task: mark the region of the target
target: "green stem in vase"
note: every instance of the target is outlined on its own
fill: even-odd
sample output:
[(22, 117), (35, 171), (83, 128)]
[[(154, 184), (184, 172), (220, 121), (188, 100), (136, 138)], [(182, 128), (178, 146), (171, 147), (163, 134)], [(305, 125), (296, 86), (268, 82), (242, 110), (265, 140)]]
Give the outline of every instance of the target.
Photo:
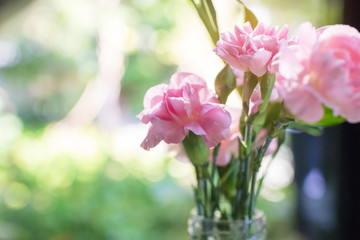
[(255, 196), (254, 198), (255, 192), (255, 188), (257, 175), (258, 171), (256, 170), (254, 170), (252, 176), (251, 187), (250, 198), (249, 205), (249, 209), (248, 216), (250, 221), (252, 218), (253, 213), (255, 204)]
[(247, 157), (245, 164), (244, 178), (242, 186), (242, 194), (240, 200), (239, 207), (240, 205), (239, 210), (241, 219), (245, 219), (246, 214), (246, 210), (247, 200), (249, 196), (249, 186), (251, 175), (251, 157)]
[(198, 212), (199, 216), (203, 216), (206, 217), (208, 216), (207, 211), (207, 204), (208, 206), (207, 199), (207, 164), (203, 164), (205, 165), (195, 165), (196, 176), (197, 180), (197, 184), (198, 204)]
[(217, 157), (220, 146), (220, 144), (219, 144), (214, 148), (213, 155), (213, 159), (211, 171), (211, 182), (210, 180), (211, 186), (211, 197), (210, 195), (211, 202), (210, 217), (213, 218), (216, 208), (219, 208), (218, 197), (219, 199), (218, 193), (218, 189), (216, 189), (215, 180), (215, 175), (217, 168), (216, 161), (217, 163)]
[[(238, 215), (238, 210), (240, 201), (242, 194), (242, 187), (241, 187), (243, 183), (242, 183), (244, 179), (243, 176), (244, 171), (245, 167), (242, 165), (245, 165), (243, 160), (240, 157), (237, 170), (236, 185), (236, 191), (235, 200), (233, 204), (232, 213), (232, 217), (233, 219), (237, 219)], [(242, 156), (242, 147), (243, 149), (242, 143), (240, 139), (238, 139), (239, 151), (239, 157)]]
[(268, 136), (266, 139), (265, 144), (259, 148), (258, 153), (254, 160), (253, 169), (253, 174), (252, 178), (251, 187), (250, 197), (248, 214), (249, 220), (251, 220), (256, 202), (263, 179), (264, 178), (262, 178), (257, 190), (255, 194), (255, 189), (257, 174), (261, 165), (264, 156), (272, 140), (272, 138)]
[(236, 192), (235, 201), (233, 205), (232, 215), (233, 219), (239, 219), (237, 217), (244, 218), (246, 214), (245, 208), (246, 210), (246, 203), (248, 196), (248, 191), (250, 178), (251, 174), (250, 172), (251, 168), (250, 165), (252, 149), (252, 124), (248, 123), (245, 127), (245, 138), (244, 136), (245, 146), (239, 139), (239, 150), (240, 164), (237, 176)]
[[(208, 164), (203, 164), (201, 165), (195, 165), (196, 174), (197, 180), (197, 185), (198, 185), (197, 189), (200, 196), (199, 198), (201, 204), (198, 205), (198, 215), (204, 217), (204, 219), (208, 219), (209, 217), (209, 206), (208, 195), (207, 183), (208, 173)], [(211, 222), (207, 221), (204, 221), (202, 225), (204, 233), (205, 232), (206, 233), (210, 231), (212, 227)], [(201, 236), (201, 240), (207, 240), (208, 238), (207, 234)]]

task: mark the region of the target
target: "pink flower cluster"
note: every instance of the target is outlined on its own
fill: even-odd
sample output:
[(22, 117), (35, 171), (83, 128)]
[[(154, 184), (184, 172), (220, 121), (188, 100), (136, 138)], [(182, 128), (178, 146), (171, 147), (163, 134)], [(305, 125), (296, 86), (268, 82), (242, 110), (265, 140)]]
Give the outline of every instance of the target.
[(234, 34), (229, 32), (221, 34), (220, 39), (217, 43), (217, 46), (214, 50), (218, 56), (234, 68), (245, 72), (250, 71), (254, 74), (259, 77), (266, 73), (273, 57), (278, 51), (281, 43), (286, 41), (288, 32), (288, 27), (284, 26), (279, 32), (277, 27), (272, 26), (259, 23), (253, 31), (249, 21), (241, 26), (235, 26)]
[(171, 77), (170, 84), (161, 84), (153, 87), (148, 90), (144, 98), (144, 109), (138, 116), (144, 124), (151, 123), (149, 131), (145, 139), (140, 146), (148, 150), (158, 144), (163, 140), (167, 143), (181, 143), (190, 131), (202, 136), (208, 148), (214, 147), (220, 142), (228, 138), (230, 133), (229, 129), (231, 121), (231, 115), (224, 109), (224, 105), (220, 104), (216, 96), (208, 89), (205, 81), (196, 75), (189, 73), (176, 73)]
[[(223, 33), (214, 51), (219, 56), (231, 66), (237, 77), (237, 85), (242, 85), (244, 72), (249, 71), (259, 77), (268, 72), (276, 74), (276, 80), (270, 101), (283, 101), (286, 108), (298, 119), (309, 122), (317, 122), (324, 116), (323, 105), (329, 107), (335, 115), (339, 115), (345, 118), (350, 122), (360, 122), (360, 33), (355, 29), (349, 26), (343, 25), (326, 26), (317, 30), (309, 23), (302, 24), (297, 37), (287, 41), (288, 26), (284, 26), (280, 31), (275, 27), (261, 23), (253, 30), (249, 22), (241, 26), (235, 26), (235, 34)], [(207, 147), (211, 148), (222, 142), (218, 157), (218, 165), (225, 165), (229, 162), (232, 153), (235, 157), (238, 151), (238, 140), (241, 136), (238, 128), (241, 109), (232, 113), (233, 119), (219, 102), (215, 94), (208, 89), (204, 80), (196, 75), (189, 73), (176, 73), (171, 77), (170, 84), (161, 84), (151, 88), (147, 92), (144, 99), (144, 109), (138, 116), (144, 124), (151, 123), (149, 131), (141, 146), (148, 150), (163, 141), (167, 143), (181, 143), (190, 131), (198, 135), (202, 136)], [(258, 84), (250, 98), (249, 114), (257, 112), (258, 106), (263, 102)], [(262, 132), (254, 144), (259, 145), (263, 144), (261, 137), (267, 132)]]
[(317, 30), (309, 23), (304, 23), (301, 26), (297, 37), (289, 42), (289, 46), (283, 46), (273, 60), (272, 70), (277, 73), (278, 89), (279, 93), (283, 99), (285, 105), (291, 113), (300, 119), (309, 122), (315, 122), (320, 120), (324, 114), (323, 105), (325, 105), (333, 110), (334, 116), (339, 115), (345, 118), (351, 123), (360, 122), (360, 33), (355, 29), (346, 25), (335, 25), (323, 27)]
[[(288, 110), (298, 119), (308, 122), (317, 122), (324, 116), (323, 105), (329, 107), (335, 116), (339, 115), (353, 123), (360, 122), (360, 33), (355, 29), (346, 25), (335, 25), (323, 27), (317, 30), (309, 23), (302, 24), (297, 37), (286, 42), (288, 30), (286, 25), (278, 32), (277, 28), (261, 23), (253, 30), (248, 22), (243, 25), (235, 27), (235, 34), (223, 33), (214, 51), (235, 70), (236, 75), (242, 76), (241, 71), (249, 71), (259, 77), (268, 72), (276, 74), (276, 81), (270, 101), (283, 101)], [(258, 106), (262, 101), (257, 86), (250, 100), (250, 113), (256, 112)], [(237, 83), (242, 84), (241, 78), (237, 77)]]

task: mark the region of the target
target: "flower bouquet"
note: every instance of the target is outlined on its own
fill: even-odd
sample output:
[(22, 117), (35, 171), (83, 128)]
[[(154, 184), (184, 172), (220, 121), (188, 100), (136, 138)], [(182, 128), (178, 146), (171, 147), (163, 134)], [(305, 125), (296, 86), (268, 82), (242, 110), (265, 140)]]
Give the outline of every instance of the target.
[[(264, 176), (257, 177), (265, 154), (274, 157), (285, 140), (285, 132), (290, 129), (312, 133), (320, 133), (322, 127), (338, 124), (346, 120), (351, 123), (360, 122), (360, 33), (355, 29), (346, 25), (333, 25), (315, 29), (311, 23), (304, 23), (300, 26), (297, 36), (288, 39), (288, 26), (280, 28), (258, 22), (257, 18), (242, 2), (238, 1), (243, 8), (245, 23), (234, 28), (234, 32), (219, 33), (217, 25), (216, 13), (211, 0), (191, 0), (216, 47), (212, 50), (224, 61), (225, 65), (215, 78), (215, 94), (208, 88), (205, 80), (195, 74), (182, 72), (176, 73), (171, 77), (169, 84), (160, 84), (149, 89), (144, 98), (144, 109), (138, 116), (144, 124), (151, 124), (147, 135), (141, 146), (148, 151), (162, 141), (171, 144), (181, 144), (186, 155), (194, 167), (197, 183), (194, 189), (196, 209), (189, 221), (189, 232), (192, 239), (266, 239), (266, 227), (264, 214), (255, 207)], [(226, 106), (228, 95), (235, 91), (241, 97), (242, 103), (236, 109)]]

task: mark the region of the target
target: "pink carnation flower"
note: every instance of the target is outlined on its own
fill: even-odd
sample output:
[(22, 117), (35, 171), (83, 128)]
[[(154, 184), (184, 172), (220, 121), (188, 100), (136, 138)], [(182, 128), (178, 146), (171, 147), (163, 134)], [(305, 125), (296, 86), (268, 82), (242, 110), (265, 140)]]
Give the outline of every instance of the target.
[(278, 27), (276, 27), (259, 23), (254, 31), (248, 21), (240, 27), (235, 25), (235, 35), (229, 32), (221, 34), (220, 39), (217, 43), (217, 46), (214, 50), (215, 53), (232, 67), (246, 72), (249, 71), (259, 77), (265, 74), (273, 57), (278, 51), (280, 44), (284, 43), (287, 38), (288, 28), (286, 25), (278, 32)]
[(171, 77), (170, 84), (161, 84), (153, 87), (148, 90), (144, 98), (144, 109), (138, 116), (145, 125), (150, 122), (151, 126), (147, 135), (141, 146), (147, 150), (155, 146), (163, 140), (167, 143), (181, 143), (188, 133), (190, 131), (202, 136), (205, 142), (206, 146), (210, 148), (216, 146), (220, 141), (229, 138), (231, 118), (230, 114), (224, 110), (224, 105), (220, 104), (214, 93), (208, 89), (205, 81), (196, 75), (189, 73), (176, 73)]
[(309, 23), (304, 23), (301, 26), (297, 37), (287, 46), (281, 48), (279, 52), (274, 58), (272, 69), (277, 72), (278, 88), (280, 94), (284, 100), (284, 103), (291, 113), (300, 119), (309, 122), (315, 122), (320, 120), (324, 114), (323, 105), (324, 104), (333, 110), (334, 115), (339, 115), (354, 123), (360, 121), (360, 33), (355, 29), (346, 25), (334, 25), (321, 28), (317, 30)]

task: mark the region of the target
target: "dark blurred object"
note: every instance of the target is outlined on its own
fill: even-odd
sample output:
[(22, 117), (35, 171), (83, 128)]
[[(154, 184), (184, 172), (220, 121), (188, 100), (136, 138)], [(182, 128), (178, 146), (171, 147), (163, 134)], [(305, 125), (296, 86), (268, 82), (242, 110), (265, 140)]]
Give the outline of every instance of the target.
[(341, 221), (337, 216), (337, 208), (339, 201), (339, 184), (340, 174), (339, 167), (342, 157), (340, 141), (341, 141), (341, 126), (324, 129), (324, 134), (320, 137), (312, 136), (305, 134), (293, 135), (293, 147), (295, 159), (295, 180), (297, 184), (298, 199), (297, 204), (297, 215), (299, 231), (308, 239), (315, 240), (331, 240), (340, 239), (338, 235), (339, 229), (339, 225)]
[(35, 0), (0, 0), (0, 25), (13, 16), (22, 9), (24, 8), (33, 2)]
[(1, 7), (9, 2), (12, 2), (8, 0), (0, 0), (0, 7)]
[(32, 2), (32, 0), (0, 0), (0, 8), (6, 7), (14, 4), (26, 5)]
[[(342, 157), (340, 160), (340, 168), (339, 197), (339, 217), (340, 223), (339, 227), (341, 240), (354, 239), (360, 239), (360, 207), (358, 195), (359, 195), (360, 183), (360, 124), (352, 124), (344, 123), (341, 127), (343, 137), (342, 138)], [(357, 5), (359, 11), (360, 11), (358, 3)]]
[(323, 135), (318, 137), (303, 134), (293, 135), (293, 141), (295, 160), (295, 178), (297, 185), (298, 198), (297, 205), (297, 215), (298, 229), (307, 239), (316, 240), (348, 240), (360, 239), (360, 207), (357, 196), (360, 184), (360, 125), (344, 123), (340, 126), (326, 128)]
[[(341, 222), (339, 226), (340, 234), (340, 239), (360, 239), (360, 206), (358, 198), (360, 186), (360, 124), (350, 124), (346, 123), (341, 126), (342, 136), (342, 159), (340, 159), (341, 173), (339, 185), (339, 192), (340, 196), (339, 207), (339, 218)], [(344, 23), (352, 26), (360, 30), (360, 1), (356, 0), (344, 0)]]
[(26, 7), (26, 6), (34, 1), (35, 0), (0, 0), (0, 9), (1, 13), (0, 20), (4, 20), (5, 19), (3, 14), (5, 14), (5, 13), (9, 7), (16, 9), (18, 11), (22, 8)]
[[(360, 124), (353, 125), (349, 124), (342, 124), (343, 138), (343, 145), (344, 159), (342, 162), (340, 187), (340, 195), (339, 216), (342, 221), (340, 228), (340, 232), (342, 239), (360, 239), (360, 207), (358, 195), (360, 187), (360, 173), (359, 175), (360, 167)], [(360, 30), (360, 1), (356, 0), (344, 0), (344, 23), (352, 26)]]
[(343, 13), (344, 13), (343, 18), (344, 24), (347, 24), (352, 26), (358, 29), (360, 29), (360, 17), (359, 13), (360, 9), (360, 1), (356, 0), (343, 0), (344, 4), (344, 8)]

